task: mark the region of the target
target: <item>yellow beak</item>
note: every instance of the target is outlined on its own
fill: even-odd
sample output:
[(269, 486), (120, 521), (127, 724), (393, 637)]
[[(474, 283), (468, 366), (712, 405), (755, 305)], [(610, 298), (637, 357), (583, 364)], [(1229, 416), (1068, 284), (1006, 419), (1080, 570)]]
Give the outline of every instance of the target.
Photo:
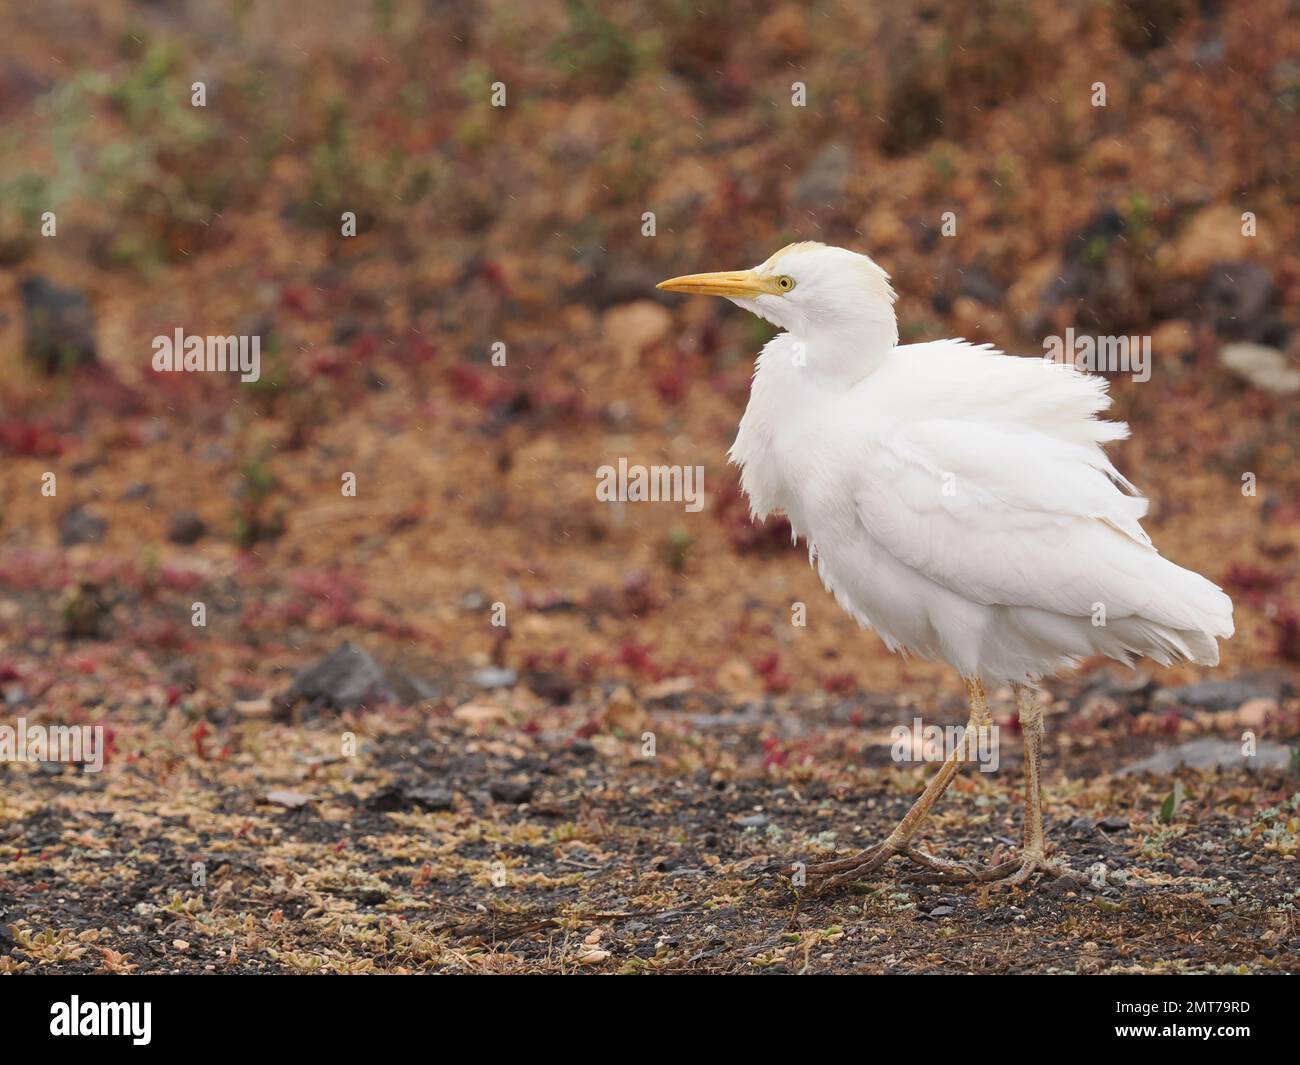
[(763, 277), (753, 270), (706, 273), (679, 276), (659, 283), (656, 288), (667, 291), (718, 296), (743, 299), (752, 299), (761, 294), (781, 294), (773, 278)]

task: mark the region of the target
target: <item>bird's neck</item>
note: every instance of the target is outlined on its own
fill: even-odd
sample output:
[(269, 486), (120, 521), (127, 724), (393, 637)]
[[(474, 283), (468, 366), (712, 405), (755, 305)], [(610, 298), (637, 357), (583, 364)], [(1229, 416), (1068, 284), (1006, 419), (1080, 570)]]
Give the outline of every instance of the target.
[(793, 369), (805, 369), (810, 380), (830, 389), (848, 389), (870, 375), (888, 358), (898, 339), (895, 319), (891, 313), (887, 319), (858, 318), (840, 323), (800, 329), (789, 334)]

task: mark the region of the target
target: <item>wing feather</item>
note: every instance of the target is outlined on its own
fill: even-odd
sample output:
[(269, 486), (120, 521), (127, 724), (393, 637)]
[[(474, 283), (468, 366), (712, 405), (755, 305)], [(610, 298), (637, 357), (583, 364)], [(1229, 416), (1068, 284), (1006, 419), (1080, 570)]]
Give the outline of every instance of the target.
[(1231, 631), (1231, 603), (1213, 583), (1160, 557), (1140, 525), (1147, 501), (1124, 493), (1122, 480), (1097, 444), (1044, 433), (1031, 426), (935, 418), (900, 425), (878, 438), (863, 464), (856, 500), (858, 519), (873, 538), (900, 561), (947, 588), (981, 604), (1033, 607), (1072, 617), (1089, 617), (1101, 604), (1108, 619), (1138, 618), (1175, 629), (1211, 632)]

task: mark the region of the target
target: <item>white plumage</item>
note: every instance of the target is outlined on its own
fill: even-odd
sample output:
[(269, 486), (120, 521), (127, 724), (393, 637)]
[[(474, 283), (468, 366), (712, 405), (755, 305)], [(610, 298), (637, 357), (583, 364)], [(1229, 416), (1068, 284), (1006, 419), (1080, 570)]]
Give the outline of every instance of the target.
[(1128, 436), (1127, 425), (1097, 418), (1109, 405), (1105, 380), (1044, 359), (1014, 357), (960, 341), (899, 345), (888, 276), (866, 256), (818, 244), (796, 244), (749, 272), (752, 286), (775, 277), (789, 278), (791, 289), (730, 298), (787, 330), (765, 346), (757, 361), (750, 401), (731, 451), (756, 518), (783, 511), (806, 544), (824, 582), (847, 612), (879, 633), (890, 648), (946, 661), (964, 676), (997, 682), (1030, 682), (1090, 655), (1216, 664), (1217, 638), (1233, 634), (1231, 602), (1213, 583), (1161, 557), (1139, 524), (1148, 506), (1106, 456), (1101, 445)]
[(946, 661), (963, 675), (995, 682), (1032, 681), (1091, 654), (1217, 663), (1217, 638), (1233, 632), (1231, 602), (1213, 583), (1160, 557), (1138, 522), (1147, 506), (1102, 452), (1102, 443), (1127, 436), (1127, 426), (1094, 417), (1109, 404), (1104, 380), (1041, 360), (1012, 357), (954, 340), (890, 347), (863, 378), (848, 386), (822, 383), (817, 372), (818, 342), (808, 340), (805, 366), (795, 365), (795, 335), (786, 333), (773, 340), (759, 357), (750, 401), (731, 452), (756, 518), (784, 511), (796, 535), (806, 540), (826, 587), (857, 621), (876, 630), (890, 648)]
[(1015, 357), (958, 340), (899, 345), (890, 279), (870, 258), (843, 249), (807, 243), (791, 245), (751, 271), (678, 277), (659, 286), (668, 290), (721, 295), (785, 329), (758, 356), (749, 403), (730, 454), (757, 519), (783, 511), (808, 548), (826, 587), (858, 622), (877, 631), (891, 649), (949, 662), (969, 682), (1028, 684), (1095, 653), (1128, 662), (1140, 654), (1165, 664), (1181, 659), (1217, 664), (1217, 639), (1233, 634), (1232, 603), (1214, 583), (1161, 557), (1139, 523), (1148, 505), (1108, 459), (1102, 445), (1128, 436), (1127, 425), (1098, 418), (1110, 403), (1104, 379), (1042, 359)]

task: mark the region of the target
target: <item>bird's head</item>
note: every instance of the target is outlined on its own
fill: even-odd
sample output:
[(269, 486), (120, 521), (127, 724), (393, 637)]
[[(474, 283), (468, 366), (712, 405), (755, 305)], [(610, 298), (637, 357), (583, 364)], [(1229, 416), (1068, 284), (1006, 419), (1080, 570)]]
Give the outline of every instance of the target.
[(801, 338), (835, 335), (861, 343), (879, 342), (889, 347), (897, 342), (897, 327), (893, 306), (895, 295), (886, 272), (865, 255), (815, 242), (799, 242), (781, 249), (760, 265), (748, 270), (687, 275), (666, 280), (656, 287), (668, 291), (721, 296)]

